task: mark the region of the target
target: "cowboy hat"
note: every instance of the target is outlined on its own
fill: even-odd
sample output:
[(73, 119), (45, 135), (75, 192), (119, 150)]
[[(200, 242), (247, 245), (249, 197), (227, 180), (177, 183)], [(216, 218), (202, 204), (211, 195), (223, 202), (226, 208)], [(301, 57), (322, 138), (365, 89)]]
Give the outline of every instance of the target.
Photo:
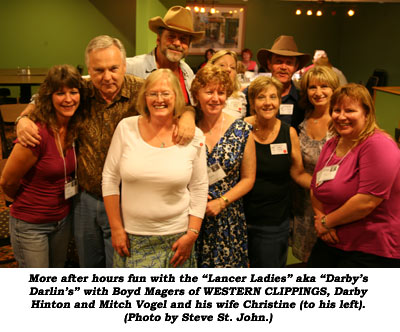
[(300, 69), (307, 65), (310, 60), (311, 56), (308, 54), (298, 52), (298, 49), (293, 37), (294, 36), (288, 36), (282, 35), (275, 40), (273, 45), (271, 49), (260, 49), (257, 53), (257, 58), (259, 62), (263, 67), (268, 68), (267, 63), (267, 59), (273, 54), (285, 56), (297, 57), (298, 59), (299, 65), (298, 69)]
[(163, 19), (159, 16), (149, 19), (149, 29), (154, 32), (158, 34), (159, 28), (161, 28), (187, 34), (191, 36), (193, 41), (201, 39), (204, 35), (205, 31), (194, 31), (193, 24), (193, 20), (190, 11), (180, 6), (172, 6), (167, 12)]

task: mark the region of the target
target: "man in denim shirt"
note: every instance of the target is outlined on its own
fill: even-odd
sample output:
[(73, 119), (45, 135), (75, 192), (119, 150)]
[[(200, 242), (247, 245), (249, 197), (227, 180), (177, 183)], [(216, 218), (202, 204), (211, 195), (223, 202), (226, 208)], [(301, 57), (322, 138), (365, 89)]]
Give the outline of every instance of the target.
[(192, 69), (183, 60), (188, 53), (189, 47), (191, 42), (201, 39), (205, 31), (195, 32), (193, 26), (193, 22), (191, 14), (188, 10), (180, 6), (174, 6), (169, 9), (163, 19), (159, 16), (149, 19), (149, 29), (157, 34), (157, 46), (152, 52), (126, 59), (127, 73), (143, 78), (147, 78), (150, 73), (159, 68), (169, 68), (178, 78), (187, 104), (191, 104), (191, 97), (189, 93), (191, 82), (194, 76)]

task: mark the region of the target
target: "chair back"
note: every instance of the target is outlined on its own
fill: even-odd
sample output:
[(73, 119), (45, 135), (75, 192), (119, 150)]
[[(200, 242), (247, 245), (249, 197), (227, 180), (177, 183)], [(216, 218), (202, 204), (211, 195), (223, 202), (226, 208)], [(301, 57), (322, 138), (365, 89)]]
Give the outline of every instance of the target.
[(27, 106), (29, 104), (5, 104), (0, 106), (0, 136), (2, 152), (2, 158), (5, 159), (10, 155), (13, 145), (13, 141), (15, 138), (14, 127), (14, 123), (17, 118), (21, 113)]

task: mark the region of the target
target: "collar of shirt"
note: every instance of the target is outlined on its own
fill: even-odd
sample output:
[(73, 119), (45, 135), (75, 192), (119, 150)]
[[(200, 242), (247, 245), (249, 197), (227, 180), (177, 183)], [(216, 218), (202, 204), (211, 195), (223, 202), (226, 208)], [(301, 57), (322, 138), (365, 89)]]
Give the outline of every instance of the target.
[(282, 103), (283, 103), (287, 104), (290, 100), (294, 101), (293, 104), (297, 104), (299, 97), (299, 96), (298, 92), (295, 86), (293, 80), (291, 83), (291, 87), (289, 93), (285, 96), (282, 97)]

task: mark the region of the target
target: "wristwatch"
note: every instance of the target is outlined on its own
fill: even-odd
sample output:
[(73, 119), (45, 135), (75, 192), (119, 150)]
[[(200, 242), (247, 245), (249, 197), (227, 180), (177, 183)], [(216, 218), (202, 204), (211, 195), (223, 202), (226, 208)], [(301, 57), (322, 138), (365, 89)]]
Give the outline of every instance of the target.
[(326, 224), (327, 220), (326, 215), (323, 215), (321, 219), (321, 223), (324, 228), (329, 229), (329, 228)]
[(17, 125), (20, 119), (21, 120), (23, 118), (28, 117), (28, 115), (21, 115), (17, 117), (14, 123), (14, 125)]

